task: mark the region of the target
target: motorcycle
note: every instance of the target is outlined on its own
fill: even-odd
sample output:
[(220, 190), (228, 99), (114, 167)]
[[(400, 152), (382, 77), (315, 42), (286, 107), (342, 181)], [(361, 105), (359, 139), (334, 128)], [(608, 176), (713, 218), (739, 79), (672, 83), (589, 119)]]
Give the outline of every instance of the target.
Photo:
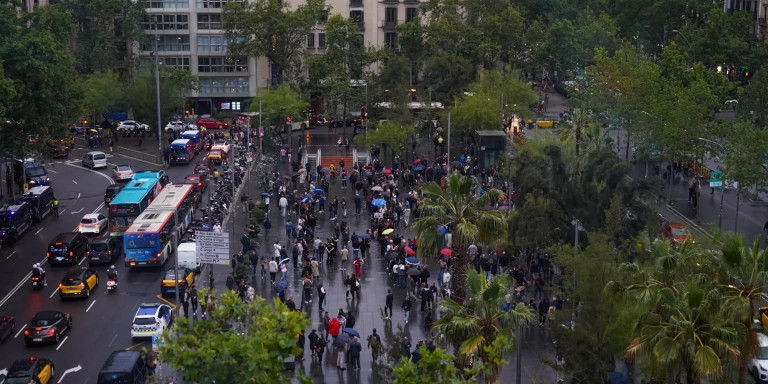
[(41, 276), (32, 276), (31, 279), (32, 283), (32, 287), (34, 290), (38, 290), (43, 288), (45, 284), (44, 285), (44, 281)]
[(113, 279), (108, 279), (107, 284), (107, 293), (110, 293), (117, 289), (117, 281)]

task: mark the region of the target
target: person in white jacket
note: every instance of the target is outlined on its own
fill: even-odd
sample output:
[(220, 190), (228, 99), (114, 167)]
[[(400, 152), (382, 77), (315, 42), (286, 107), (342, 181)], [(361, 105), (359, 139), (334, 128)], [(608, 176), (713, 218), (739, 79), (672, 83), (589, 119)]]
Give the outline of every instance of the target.
[(268, 267), (270, 276), (271, 284), (274, 285), (277, 272), (278, 272), (278, 266), (277, 262), (274, 259), (270, 260), (269, 265)]
[(282, 196), (279, 200), (278, 205), (280, 209), (281, 215), (281, 217), (285, 217), (286, 215), (287, 208), (288, 204), (288, 202), (285, 196)]

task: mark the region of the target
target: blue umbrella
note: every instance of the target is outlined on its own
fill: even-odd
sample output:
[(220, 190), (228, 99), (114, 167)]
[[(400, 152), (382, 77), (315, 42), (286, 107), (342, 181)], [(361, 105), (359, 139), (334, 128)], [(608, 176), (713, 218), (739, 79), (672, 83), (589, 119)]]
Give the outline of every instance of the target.
[(357, 235), (359, 239), (370, 239), (370, 236), (368, 234), (364, 233)]
[(272, 194), (267, 192), (264, 192), (260, 194), (261, 197), (272, 198)]
[(439, 231), (441, 235), (446, 235), (444, 234), (448, 231), (447, 230), (445, 225), (437, 225), (436, 227), (438, 231)]
[(352, 328), (345, 328), (344, 327), (343, 332), (359, 338), (360, 336), (359, 332)]
[(306, 202), (305, 203), (310, 201), (310, 198), (306, 197), (302, 199), (302, 202)]
[(627, 384), (628, 380), (625, 375), (619, 372), (614, 371), (609, 374), (609, 378), (613, 384)]
[(375, 199), (370, 203), (374, 206), (378, 207), (386, 205), (386, 201), (383, 199)]
[(424, 169), (424, 167), (422, 166), (417, 166), (413, 168), (413, 170), (418, 172), (419, 171), (423, 171)]
[(323, 194), (326, 192), (323, 189), (319, 188), (313, 190), (313, 193), (318, 194)]
[(416, 265), (420, 264), (419, 263), (419, 260), (415, 257), (407, 257), (405, 260), (407, 264)]

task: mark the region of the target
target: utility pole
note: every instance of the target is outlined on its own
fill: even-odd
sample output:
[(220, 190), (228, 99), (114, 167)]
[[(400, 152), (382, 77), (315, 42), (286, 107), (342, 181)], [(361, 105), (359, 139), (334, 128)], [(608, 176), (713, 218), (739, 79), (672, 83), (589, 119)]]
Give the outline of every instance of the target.
[(158, 40), (157, 27), (157, 21), (154, 24), (154, 45), (155, 67), (156, 96), (157, 120), (157, 135), (159, 156), (163, 158), (162, 131), (161, 109), (160, 92), (159, 62)]
[(448, 124), (447, 131), (447, 157), (448, 157), (447, 161), (448, 165), (448, 169), (450, 170), (451, 157), (450, 156), (450, 150), (451, 124), (451, 114), (452, 113), (448, 112), (447, 123)]

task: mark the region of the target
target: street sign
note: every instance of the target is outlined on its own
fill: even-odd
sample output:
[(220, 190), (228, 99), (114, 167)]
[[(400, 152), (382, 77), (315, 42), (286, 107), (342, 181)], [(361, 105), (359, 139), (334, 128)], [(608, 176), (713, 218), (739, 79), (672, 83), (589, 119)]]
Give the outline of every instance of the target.
[(229, 237), (228, 233), (222, 232), (207, 232), (197, 231), (195, 234), (197, 247), (196, 254), (197, 263), (205, 264), (203, 263), (229, 265), (230, 261), (229, 250)]
[(723, 186), (722, 176), (723, 176), (721, 172), (714, 171), (710, 173), (709, 184), (711, 189), (721, 189)]

